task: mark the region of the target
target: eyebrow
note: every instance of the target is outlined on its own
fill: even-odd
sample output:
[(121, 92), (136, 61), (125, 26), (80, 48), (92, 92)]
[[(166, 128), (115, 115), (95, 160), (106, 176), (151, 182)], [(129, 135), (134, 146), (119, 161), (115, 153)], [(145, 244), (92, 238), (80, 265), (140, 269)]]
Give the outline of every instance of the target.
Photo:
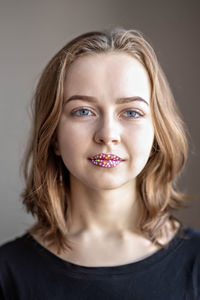
[[(69, 101), (77, 100), (81, 100), (89, 102), (97, 103), (97, 102), (96, 98), (90, 96), (82, 95), (74, 95), (64, 101), (64, 104), (71, 102)], [(149, 103), (145, 100), (142, 98), (138, 96), (134, 96), (132, 97), (118, 98), (116, 102), (116, 104), (121, 104), (128, 103), (136, 101), (140, 101), (145, 103), (145, 104), (149, 105)]]

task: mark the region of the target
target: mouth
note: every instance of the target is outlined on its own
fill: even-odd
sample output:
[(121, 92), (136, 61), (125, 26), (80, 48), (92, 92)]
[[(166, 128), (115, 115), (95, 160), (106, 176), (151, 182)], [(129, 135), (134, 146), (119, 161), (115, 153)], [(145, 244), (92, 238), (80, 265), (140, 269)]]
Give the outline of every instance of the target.
[(94, 155), (94, 156), (89, 159), (91, 159), (95, 160), (96, 159), (109, 160), (118, 161), (122, 161), (123, 159), (118, 156), (114, 154), (110, 154), (100, 153), (101, 154)]
[(120, 163), (124, 161), (123, 159), (118, 156), (114, 154), (110, 154), (100, 153), (88, 159), (92, 162), (91, 163), (97, 166), (107, 168), (111, 168), (115, 167), (120, 164)]

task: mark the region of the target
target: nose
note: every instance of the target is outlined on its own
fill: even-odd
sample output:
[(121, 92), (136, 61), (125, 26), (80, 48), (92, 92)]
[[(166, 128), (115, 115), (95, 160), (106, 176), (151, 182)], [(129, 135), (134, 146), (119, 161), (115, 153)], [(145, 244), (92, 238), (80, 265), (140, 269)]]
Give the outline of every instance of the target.
[(115, 143), (113, 144), (119, 143), (121, 139), (120, 135), (120, 127), (116, 120), (113, 119), (113, 117), (109, 117), (109, 118), (102, 120), (95, 131), (95, 135), (94, 136), (95, 142), (103, 144), (107, 144), (107, 145), (111, 144)]

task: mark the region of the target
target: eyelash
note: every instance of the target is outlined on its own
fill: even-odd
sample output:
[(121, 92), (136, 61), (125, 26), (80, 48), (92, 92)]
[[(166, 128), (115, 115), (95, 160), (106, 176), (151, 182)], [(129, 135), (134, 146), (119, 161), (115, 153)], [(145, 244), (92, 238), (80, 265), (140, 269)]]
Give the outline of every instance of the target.
[[(81, 108), (77, 110), (72, 112), (71, 114), (78, 117), (90, 117), (88, 115), (84, 115), (80, 116), (75, 115), (76, 112), (77, 114), (77, 112), (85, 110), (86, 111), (92, 111), (86, 108)], [(141, 112), (140, 112), (136, 110), (128, 110), (124, 112), (134, 112), (140, 116), (132, 119), (137, 119), (144, 116), (143, 115)]]

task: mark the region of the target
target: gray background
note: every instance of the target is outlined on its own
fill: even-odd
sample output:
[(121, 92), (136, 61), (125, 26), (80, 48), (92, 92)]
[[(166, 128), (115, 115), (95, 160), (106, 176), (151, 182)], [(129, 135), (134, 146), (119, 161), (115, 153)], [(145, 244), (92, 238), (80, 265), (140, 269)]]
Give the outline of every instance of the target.
[(150, 0), (123, 1), (107, 0), (62, 0), (14, 1), (6, 0), (0, 2), (0, 85), (0, 140), (1, 144), (0, 167), (0, 188), (1, 192), (0, 211), (0, 243), (22, 234), (33, 222), (32, 216), (27, 215), (21, 203), (20, 195), (23, 185), (23, 180), (19, 172), (19, 168), (30, 125), (30, 116), (28, 112), (31, 97), (41, 72), (50, 58), (68, 41), (78, 34), (88, 31), (122, 26), (128, 29), (134, 28), (139, 29), (153, 46), (169, 81), (179, 107), (184, 118), (191, 136), (190, 141), (190, 156), (184, 173), (180, 181), (180, 187), (185, 191), (195, 195), (190, 207), (181, 211), (177, 215), (185, 224), (200, 229), (200, 220), (199, 216), (200, 204), (199, 193), (200, 189), (199, 178), (200, 163), (199, 165), (200, 143), (199, 139), (200, 93), (199, 71), (200, 67), (200, 1), (190, 0), (163, 0), (154, 1)]

